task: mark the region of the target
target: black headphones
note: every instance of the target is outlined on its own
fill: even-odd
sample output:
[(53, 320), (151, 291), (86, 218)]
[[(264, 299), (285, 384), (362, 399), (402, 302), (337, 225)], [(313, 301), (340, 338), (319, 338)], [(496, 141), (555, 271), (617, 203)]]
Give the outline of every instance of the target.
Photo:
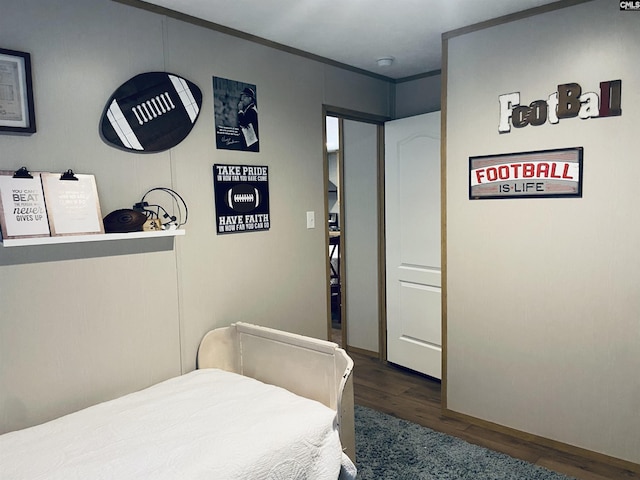
[[(188, 208), (185, 201), (178, 193), (171, 189), (166, 187), (156, 187), (147, 191), (139, 202), (133, 205), (133, 210), (145, 214), (148, 219), (156, 219), (160, 220), (163, 229), (178, 228), (187, 223), (188, 217)], [(172, 198), (172, 202), (177, 208), (178, 212), (178, 216), (170, 215), (165, 208), (160, 205), (147, 203), (145, 199), (150, 193), (155, 191), (161, 191), (166, 193)], [(183, 217), (184, 210), (184, 219)]]

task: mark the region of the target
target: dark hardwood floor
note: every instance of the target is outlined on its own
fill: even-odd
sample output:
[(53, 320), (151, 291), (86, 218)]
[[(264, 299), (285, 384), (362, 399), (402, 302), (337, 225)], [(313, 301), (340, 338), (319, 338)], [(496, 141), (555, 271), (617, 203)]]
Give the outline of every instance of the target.
[(559, 451), (549, 447), (528, 442), (522, 439), (487, 429), (455, 419), (444, 417), (441, 412), (441, 389), (438, 381), (357, 353), (349, 352), (354, 362), (354, 397), (357, 404), (390, 414), (447, 434), (461, 438), (468, 442), (486, 447), (581, 480), (617, 480), (640, 479), (640, 474), (620, 468), (602, 463), (596, 460)]

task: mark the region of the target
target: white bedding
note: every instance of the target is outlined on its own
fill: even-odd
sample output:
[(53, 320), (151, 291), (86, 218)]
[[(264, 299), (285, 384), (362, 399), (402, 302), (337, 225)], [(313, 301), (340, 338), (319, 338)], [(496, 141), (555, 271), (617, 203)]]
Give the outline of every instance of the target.
[(202, 369), (166, 381), (141, 391), (103, 403), (40, 425), (0, 436), (0, 479), (5, 480), (126, 480), (130, 479), (213, 480), (259, 480), (338, 479), (341, 468), (353, 471), (353, 465), (343, 453), (335, 424), (336, 412), (319, 403), (293, 394), (281, 388), (265, 384), (253, 379), (216, 369)]

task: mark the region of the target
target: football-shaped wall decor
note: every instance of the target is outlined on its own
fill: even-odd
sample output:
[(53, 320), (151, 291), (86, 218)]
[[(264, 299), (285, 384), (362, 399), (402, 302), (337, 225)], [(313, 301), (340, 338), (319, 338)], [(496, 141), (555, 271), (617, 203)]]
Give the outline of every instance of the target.
[(129, 151), (141, 153), (161, 152), (177, 145), (190, 133), (198, 117), (202, 103), (202, 92), (195, 84), (179, 76), (164, 72), (150, 72), (137, 75), (120, 86), (108, 100), (101, 121), (100, 131), (103, 139), (112, 146)]

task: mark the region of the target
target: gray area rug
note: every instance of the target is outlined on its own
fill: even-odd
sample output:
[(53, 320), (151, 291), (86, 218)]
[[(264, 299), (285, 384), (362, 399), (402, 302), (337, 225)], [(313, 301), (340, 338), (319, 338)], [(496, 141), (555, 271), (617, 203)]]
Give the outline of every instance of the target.
[(357, 480), (414, 480), (423, 479), (456, 480), (570, 480), (570, 478), (527, 462), (466, 442), (462, 440), (356, 404), (355, 411), (356, 452)]

